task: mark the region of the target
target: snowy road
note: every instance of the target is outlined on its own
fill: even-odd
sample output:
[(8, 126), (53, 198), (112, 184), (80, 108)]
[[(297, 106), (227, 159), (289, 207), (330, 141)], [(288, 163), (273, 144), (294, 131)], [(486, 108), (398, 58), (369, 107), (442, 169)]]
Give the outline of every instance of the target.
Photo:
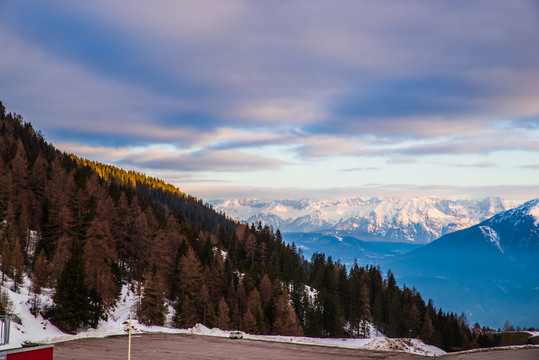
[[(272, 360), (282, 360), (363, 359), (373, 360), (378, 359), (398, 360), (433, 359), (431, 357), (395, 352), (360, 350), (260, 341), (246, 340), (230, 340), (226, 338), (176, 334), (148, 334), (133, 336), (131, 359), (160, 360), (184, 359), (197, 360), (213, 360), (217, 359), (230, 360), (245, 360), (249, 359)], [(54, 360), (127, 359), (127, 336), (117, 336), (116, 337), (84, 339), (55, 344), (54, 355)], [(539, 347), (534, 349), (502, 350), (476, 353), (447, 355), (440, 358), (448, 360), (500, 360), (504, 359), (523, 360), (534, 360), (539, 358)]]

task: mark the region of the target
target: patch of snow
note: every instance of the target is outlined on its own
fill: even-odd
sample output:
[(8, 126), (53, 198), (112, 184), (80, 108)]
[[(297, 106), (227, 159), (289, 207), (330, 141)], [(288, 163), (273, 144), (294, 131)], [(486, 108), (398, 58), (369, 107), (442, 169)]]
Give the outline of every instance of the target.
[(294, 343), (298, 344), (335, 347), (344, 348), (369, 350), (406, 352), (429, 356), (446, 354), (443, 350), (433, 346), (424, 344), (421, 340), (413, 339), (410, 341), (401, 338), (395, 339), (383, 337), (379, 337), (367, 339), (345, 338), (315, 338), (287, 336), (265, 335), (255, 335), (245, 334), (244, 339)]
[(539, 226), (539, 201), (535, 206), (531, 207), (528, 214), (535, 218), (534, 225), (535, 226)]
[(402, 352), (407, 352), (417, 354), (430, 356), (437, 355), (441, 355), (446, 353), (446, 352), (434, 346), (426, 344), (420, 340), (416, 339), (394, 338), (379, 337), (374, 339), (367, 344), (366, 348), (373, 350), (395, 351)]
[(313, 304), (316, 297), (319, 291), (307, 285), (305, 285), (305, 291), (311, 305)]
[(504, 252), (501, 246), (500, 241), (499, 235), (497, 234), (495, 230), (494, 230), (488, 226), (479, 226), (480, 229), (485, 237), (491, 242), (503, 253), (505, 253)]
[(241, 283), (243, 282), (243, 279), (245, 275), (245, 273), (241, 273), (240, 271), (236, 270), (233, 272), (234, 274), (237, 278), (240, 284)]

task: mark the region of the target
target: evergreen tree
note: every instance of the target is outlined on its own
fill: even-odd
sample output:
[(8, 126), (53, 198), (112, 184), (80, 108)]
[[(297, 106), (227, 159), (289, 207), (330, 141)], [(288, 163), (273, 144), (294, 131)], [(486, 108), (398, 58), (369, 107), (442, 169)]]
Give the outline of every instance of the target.
[(11, 276), (12, 264), (13, 263), (12, 258), (12, 253), (10, 247), (9, 242), (6, 237), (2, 244), (2, 260), (1, 264), (2, 278), (1, 283), (4, 284), (5, 278), (6, 276), (10, 277)]
[(77, 239), (73, 239), (71, 249), (71, 254), (59, 278), (54, 297), (55, 306), (53, 312), (53, 319), (59, 326), (69, 332), (74, 332), (79, 328), (89, 324), (90, 301), (85, 278), (84, 262), (82, 260), (82, 250)]
[(197, 307), (195, 302), (189, 295), (184, 297), (180, 298), (176, 304), (174, 317), (173, 322), (175, 327), (182, 328), (189, 328), (195, 325), (199, 320), (197, 312)]
[(361, 337), (365, 338), (369, 338), (370, 334), (370, 325), (371, 317), (370, 304), (370, 300), (369, 291), (365, 282), (362, 287), (361, 296), (361, 301), (362, 305), (361, 314)]
[(163, 326), (166, 318), (166, 309), (163, 289), (160, 280), (157, 266), (154, 261), (151, 266), (149, 275), (151, 276), (145, 285), (144, 292), (137, 311), (138, 318), (144, 325), (150, 325)]

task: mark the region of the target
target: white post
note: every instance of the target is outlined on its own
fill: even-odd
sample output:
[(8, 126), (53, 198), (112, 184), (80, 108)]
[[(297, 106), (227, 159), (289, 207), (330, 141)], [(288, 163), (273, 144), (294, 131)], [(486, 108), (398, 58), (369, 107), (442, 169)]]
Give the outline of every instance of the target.
[(130, 360), (131, 346), (131, 327), (132, 329), (131, 322), (131, 311), (129, 314), (129, 332), (128, 349), (128, 360)]

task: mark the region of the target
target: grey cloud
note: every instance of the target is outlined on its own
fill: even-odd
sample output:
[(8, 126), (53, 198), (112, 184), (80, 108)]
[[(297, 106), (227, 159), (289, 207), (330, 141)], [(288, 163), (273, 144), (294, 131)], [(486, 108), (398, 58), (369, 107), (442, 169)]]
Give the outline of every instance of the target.
[(459, 167), (463, 167), (482, 168), (487, 168), (498, 167), (499, 165), (493, 162), (487, 161), (483, 161), (485, 162), (480, 162), (472, 164), (454, 164), (454, 166)]
[(391, 158), (388, 162), (394, 164), (409, 164), (416, 163), (417, 161), (416, 159), (407, 157), (393, 157), (395, 158)]
[(229, 171), (252, 171), (274, 169), (286, 164), (284, 161), (260, 156), (250, 155), (242, 152), (229, 150), (225, 151), (210, 151), (204, 150), (191, 153), (168, 153), (164, 155), (158, 154), (145, 154), (141, 156), (134, 154), (120, 160), (119, 163), (129, 165), (133, 165), (150, 169), (166, 169), (178, 171), (214, 171), (218, 172)]
[[(251, 155), (236, 150), (286, 144), (297, 155), (306, 159), (331, 156), (390, 156), (399, 163), (418, 156), (452, 154), (485, 154), (510, 149), (537, 152), (539, 47), (535, 46), (539, 23), (529, 1), (490, 0), (465, 3), (410, 1), (401, 3), (344, 1), (218, 1), (149, 3), (141, 1), (98, 2), (62, 2), (40, 6), (38, 1), (11, 3), (0, 14), (0, 38), (3, 54), (0, 58), (0, 91), (7, 106), (18, 111), (53, 140), (69, 137), (92, 144), (109, 141), (114, 145), (174, 144), (181, 153), (153, 158), (125, 157), (126, 164), (197, 171), (246, 171), (256, 169), (277, 169), (285, 161)], [(503, 122), (524, 131), (491, 133), (490, 129)], [(85, 27), (76, 26), (81, 13), (85, 13)], [(33, 15), (31, 25), (21, 21), (26, 13)], [(66, 42), (57, 41), (57, 34), (64, 34)], [(113, 51), (120, 41), (122, 51)], [(62, 20), (60, 25), (50, 19)], [(83, 56), (92, 50), (93, 56)]]
[(472, 186), (456, 186), (444, 185), (418, 186), (407, 184), (389, 183), (391, 184), (369, 184), (352, 187), (339, 187), (319, 189), (309, 189), (289, 187), (282, 188), (237, 186), (224, 186), (220, 187), (191, 185), (182, 187), (184, 190), (200, 194), (206, 199), (252, 198), (254, 193), (258, 199), (277, 199), (290, 198), (317, 199), (332, 199), (341, 197), (378, 198), (383, 197), (422, 196), (428, 195), (460, 199), (466, 198), (477, 199), (489, 197), (498, 197), (504, 193), (504, 199), (519, 203), (532, 199), (535, 194), (539, 194), (539, 186), (492, 185)]
[(381, 168), (379, 167), (356, 167), (354, 168), (350, 168), (344, 169), (341, 171), (347, 172), (364, 171), (377, 170)]

